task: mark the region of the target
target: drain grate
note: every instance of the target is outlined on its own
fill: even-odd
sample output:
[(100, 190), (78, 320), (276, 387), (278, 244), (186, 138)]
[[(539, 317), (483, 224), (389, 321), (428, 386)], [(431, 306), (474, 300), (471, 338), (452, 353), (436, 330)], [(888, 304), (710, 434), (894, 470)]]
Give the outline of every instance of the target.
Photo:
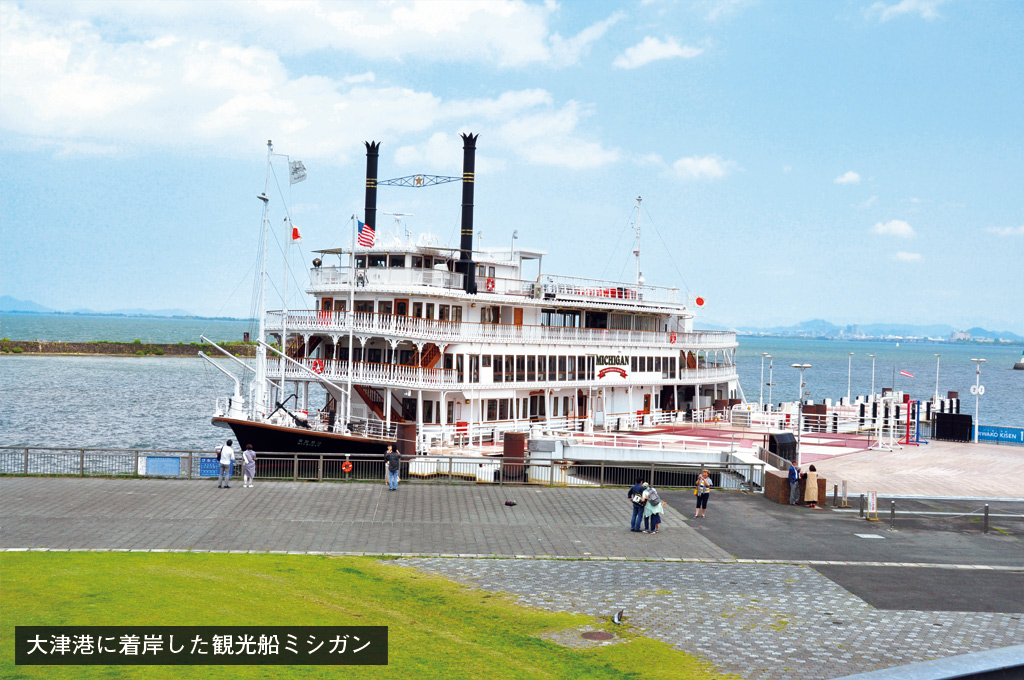
[(581, 637), (588, 640), (597, 641), (604, 641), (616, 638), (614, 634), (602, 631), (589, 631), (581, 634)]

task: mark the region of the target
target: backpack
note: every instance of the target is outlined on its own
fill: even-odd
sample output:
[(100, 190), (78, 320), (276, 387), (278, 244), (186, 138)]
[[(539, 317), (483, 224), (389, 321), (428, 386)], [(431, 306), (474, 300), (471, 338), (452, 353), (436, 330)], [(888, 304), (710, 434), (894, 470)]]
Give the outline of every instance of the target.
[(654, 504), (660, 504), (661, 500), (659, 495), (657, 491), (654, 487), (649, 487), (648, 492), (648, 502)]

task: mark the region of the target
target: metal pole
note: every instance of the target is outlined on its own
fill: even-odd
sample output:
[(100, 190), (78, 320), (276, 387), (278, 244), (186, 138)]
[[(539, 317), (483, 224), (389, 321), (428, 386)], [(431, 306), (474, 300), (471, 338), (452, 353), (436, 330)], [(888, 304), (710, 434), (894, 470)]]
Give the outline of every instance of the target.
[(876, 355), (869, 355), (872, 360), (872, 372), (871, 393), (872, 401), (874, 401), (875, 377), (875, 363)]
[(984, 509), (983, 532), (986, 535), (989, 531), (989, 504), (985, 504)]
[(854, 354), (854, 352), (849, 352), (848, 363), (848, 386), (847, 401), (847, 405), (849, 405), (851, 398), (852, 371), (852, 357)]
[(895, 525), (896, 511), (896, 502), (891, 500), (890, 523), (890, 529), (894, 530)]
[(866, 499), (865, 494), (860, 494), (859, 511), (859, 515), (862, 520), (865, 516), (865, 507)]
[(934, 354), (937, 360), (936, 371), (936, 379), (935, 396), (935, 400), (938, 401), (939, 376), (940, 358), (940, 354)]
[(838, 499), (839, 497), (838, 484), (834, 484), (833, 499), (833, 507), (839, 507)]
[(761, 364), (761, 380), (759, 402), (759, 410), (763, 411), (764, 409), (763, 399), (764, 375), (764, 359), (767, 355), (767, 353), (762, 353)]

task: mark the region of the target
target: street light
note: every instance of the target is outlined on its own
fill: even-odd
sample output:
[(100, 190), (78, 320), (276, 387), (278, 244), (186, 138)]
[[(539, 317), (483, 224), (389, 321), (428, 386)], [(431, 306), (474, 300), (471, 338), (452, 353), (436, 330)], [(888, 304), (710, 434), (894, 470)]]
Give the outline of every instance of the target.
[(774, 385), (773, 378), (773, 358), (770, 354), (766, 356), (769, 360), (769, 380), (767, 384), (769, 388), (769, 398), (768, 402), (770, 406), (773, 403), (772, 398), (772, 389)]
[(937, 360), (936, 371), (936, 383), (934, 400), (937, 404), (939, 396), (938, 394), (939, 378), (940, 354), (934, 354)]
[(767, 353), (762, 351), (761, 368), (761, 383), (759, 399), (759, 410), (764, 411), (763, 397), (764, 377), (764, 358), (771, 356)]
[(799, 390), (797, 403), (798, 413), (797, 436), (797, 467), (800, 467), (801, 461), (801, 451), (802, 413), (803, 389), (805, 385), (803, 378), (803, 374), (805, 369), (812, 367), (812, 364), (799, 364), (793, 363), (791, 367), (799, 369)]
[(876, 355), (872, 354), (867, 355), (872, 359), (872, 372), (871, 391), (871, 395), (872, 401), (874, 400), (875, 370), (875, 363)]
[(978, 421), (979, 397), (984, 394), (984, 386), (980, 385), (980, 365), (986, 362), (986, 359), (978, 359), (972, 358), (971, 361), (976, 363), (976, 385), (971, 388), (971, 393), (975, 395), (976, 399), (976, 408), (974, 428), (974, 443), (978, 443), (978, 429), (979, 425)]
[(854, 354), (854, 352), (849, 352), (848, 363), (848, 385), (847, 402), (847, 406), (849, 406), (851, 399), (851, 389), (852, 367), (852, 357)]

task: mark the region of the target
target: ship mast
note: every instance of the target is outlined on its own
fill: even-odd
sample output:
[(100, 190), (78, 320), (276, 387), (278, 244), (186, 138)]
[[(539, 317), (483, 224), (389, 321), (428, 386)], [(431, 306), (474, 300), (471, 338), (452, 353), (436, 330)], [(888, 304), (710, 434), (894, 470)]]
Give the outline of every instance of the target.
[(641, 230), (639, 220), (642, 197), (638, 196), (636, 200), (637, 201), (636, 210), (636, 215), (632, 227), (636, 234), (636, 245), (634, 251), (636, 267), (635, 283), (638, 289), (643, 283), (643, 279), (640, 267), (640, 242)]
[(265, 191), (257, 197), (263, 202), (262, 231), (262, 239), (260, 251), (261, 268), (259, 278), (258, 338), (261, 342), (256, 348), (256, 367), (255, 388), (253, 404), (253, 419), (256, 420), (268, 411), (266, 401), (267, 396), (264, 384), (266, 377), (266, 351), (262, 344), (266, 340), (265, 333), (265, 304), (267, 269), (267, 242), (269, 227), (269, 188), (271, 168), (271, 163), (273, 152), (272, 141), (268, 140), (267, 170), (266, 174)]

